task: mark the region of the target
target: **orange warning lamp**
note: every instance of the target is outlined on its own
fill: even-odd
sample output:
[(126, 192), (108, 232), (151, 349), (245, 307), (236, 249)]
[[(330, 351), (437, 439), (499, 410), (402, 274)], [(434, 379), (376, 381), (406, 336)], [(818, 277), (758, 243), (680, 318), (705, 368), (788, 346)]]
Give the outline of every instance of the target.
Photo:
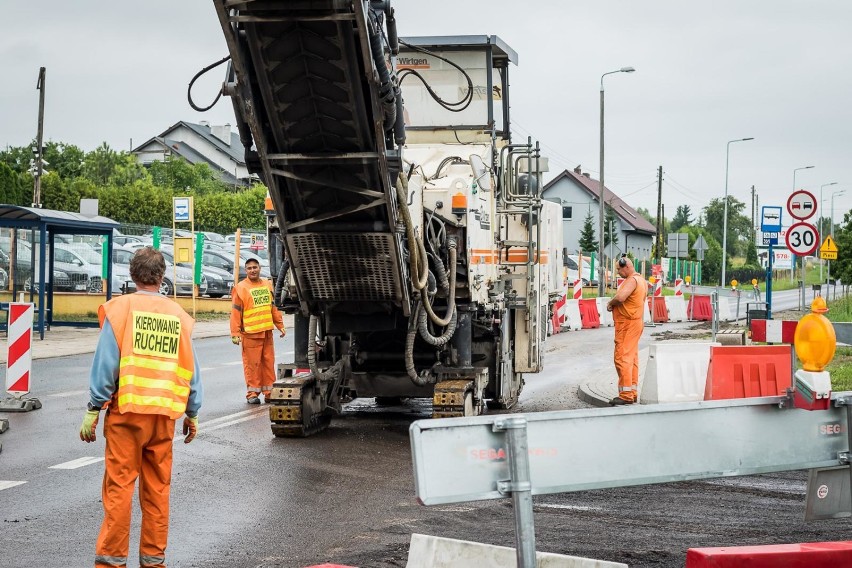
[(656, 277), (654, 276), (650, 276), (648, 280), (649, 283), (653, 285), (656, 281)]
[(812, 313), (806, 315), (798, 322), (794, 336), (794, 345), (796, 354), (801, 361), (805, 371), (823, 371), (835, 354), (836, 346), (836, 336), (832, 323), (822, 314), (828, 311), (825, 300), (821, 297), (816, 297), (811, 305)]
[(690, 275), (686, 275), (685, 278), (684, 277), (686, 283), (689, 284), (691, 281), (691, 277)]
[(752, 286), (757, 286), (758, 282), (759, 281), (755, 278), (754, 277), (751, 281)]
[(731, 282), (731, 287), (735, 289), (737, 287), (738, 283), (738, 282), (736, 279), (732, 279)]
[(458, 215), (462, 215), (466, 214), (467, 210), (467, 198), (465, 194), (461, 193), (455, 193), (451, 199), (451, 203), (452, 213)]

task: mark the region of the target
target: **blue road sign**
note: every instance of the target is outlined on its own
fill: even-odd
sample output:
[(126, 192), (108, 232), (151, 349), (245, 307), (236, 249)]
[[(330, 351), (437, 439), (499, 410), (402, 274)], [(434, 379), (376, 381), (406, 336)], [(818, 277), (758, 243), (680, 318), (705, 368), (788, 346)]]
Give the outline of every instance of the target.
[(764, 233), (778, 233), (781, 231), (782, 215), (782, 207), (778, 206), (763, 206), (761, 213), (761, 231)]

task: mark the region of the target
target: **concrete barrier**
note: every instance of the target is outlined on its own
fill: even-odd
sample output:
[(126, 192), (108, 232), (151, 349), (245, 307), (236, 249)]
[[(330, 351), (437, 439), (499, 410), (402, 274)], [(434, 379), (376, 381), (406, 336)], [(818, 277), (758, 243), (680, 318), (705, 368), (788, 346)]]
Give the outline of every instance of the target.
[(649, 404), (700, 401), (704, 400), (707, 372), (710, 359), (710, 348), (717, 343), (677, 342), (660, 342), (649, 346), (649, 353), (640, 396), (640, 404)]
[(683, 296), (666, 296), (665, 301), (669, 317), (668, 322), (682, 322), (687, 321), (686, 304)]
[[(425, 535), (412, 534), (406, 568), (503, 568), (517, 565), (516, 553), (514, 548), (479, 543)], [(549, 553), (536, 552), (536, 568), (627, 568), (628, 564)]]
[(579, 330), (583, 328), (579, 307), (579, 300), (569, 299), (565, 302), (564, 309), (564, 316), (562, 320), (562, 329), (575, 330)]
[(599, 317), (601, 327), (611, 327), (615, 324), (612, 317), (612, 313), (607, 310), (607, 305), (610, 298), (606, 297), (596, 297), (597, 306)]
[(644, 302), (643, 305), (643, 322), (646, 323), (653, 323), (652, 320), (651, 316), (648, 302)]

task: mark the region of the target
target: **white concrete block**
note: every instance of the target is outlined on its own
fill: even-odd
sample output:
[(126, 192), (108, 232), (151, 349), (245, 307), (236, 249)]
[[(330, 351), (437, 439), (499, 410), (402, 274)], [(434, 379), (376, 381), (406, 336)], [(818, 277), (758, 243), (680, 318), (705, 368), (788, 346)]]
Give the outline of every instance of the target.
[(564, 309), (564, 316), (562, 320), (562, 329), (574, 330), (578, 330), (582, 329), (582, 322), (579, 307), (579, 300), (572, 299), (568, 299), (565, 304)]
[(600, 323), (601, 327), (612, 327), (614, 324), (612, 316), (612, 313), (607, 310), (608, 297), (597, 297), (596, 300), (597, 310), (599, 315)]
[(646, 323), (653, 323), (653, 321), (651, 315), (649, 306), (649, 302), (646, 300), (643, 305), (643, 322)]
[(669, 317), (668, 322), (682, 322), (687, 321), (686, 307), (686, 303), (683, 296), (666, 296), (665, 301)]
[(648, 404), (700, 401), (704, 399), (706, 377), (710, 359), (710, 347), (720, 343), (674, 342), (660, 342), (649, 346), (648, 360), (640, 393), (640, 403)]
[[(406, 568), (500, 568), (517, 566), (516, 552), (513, 548), (418, 534), (412, 535)], [(536, 552), (536, 568), (628, 568), (628, 564), (548, 553)]]

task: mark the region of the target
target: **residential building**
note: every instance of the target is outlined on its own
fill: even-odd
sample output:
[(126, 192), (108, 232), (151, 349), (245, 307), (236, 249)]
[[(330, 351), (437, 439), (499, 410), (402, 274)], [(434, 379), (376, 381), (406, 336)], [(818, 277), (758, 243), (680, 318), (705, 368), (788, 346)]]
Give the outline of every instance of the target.
[[(542, 194), (543, 198), (563, 205), (563, 245), (572, 255), (578, 251), (580, 237), (586, 217), (591, 213), (596, 241), (599, 231), (600, 183), (578, 166), (572, 171), (565, 170), (545, 185)], [(604, 188), (604, 201), (614, 212), (615, 222), (613, 227), (605, 226), (607, 232), (611, 230), (616, 237), (611, 249), (606, 245), (605, 256), (615, 258), (626, 252), (632, 253), (634, 259), (641, 260), (651, 260), (651, 249), (656, 232), (656, 228), (638, 212), (607, 188)], [(582, 251), (584, 255), (595, 251)]]
[(249, 173), (246, 166), (244, 149), (237, 132), (232, 132), (231, 124), (216, 126), (203, 121), (199, 124), (179, 121), (158, 135), (150, 139), (132, 150), (142, 164), (147, 166), (156, 161), (163, 161), (171, 156), (181, 157), (191, 164), (204, 163), (219, 173), (224, 183), (237, 186), (249, 186), (258, 179)]

